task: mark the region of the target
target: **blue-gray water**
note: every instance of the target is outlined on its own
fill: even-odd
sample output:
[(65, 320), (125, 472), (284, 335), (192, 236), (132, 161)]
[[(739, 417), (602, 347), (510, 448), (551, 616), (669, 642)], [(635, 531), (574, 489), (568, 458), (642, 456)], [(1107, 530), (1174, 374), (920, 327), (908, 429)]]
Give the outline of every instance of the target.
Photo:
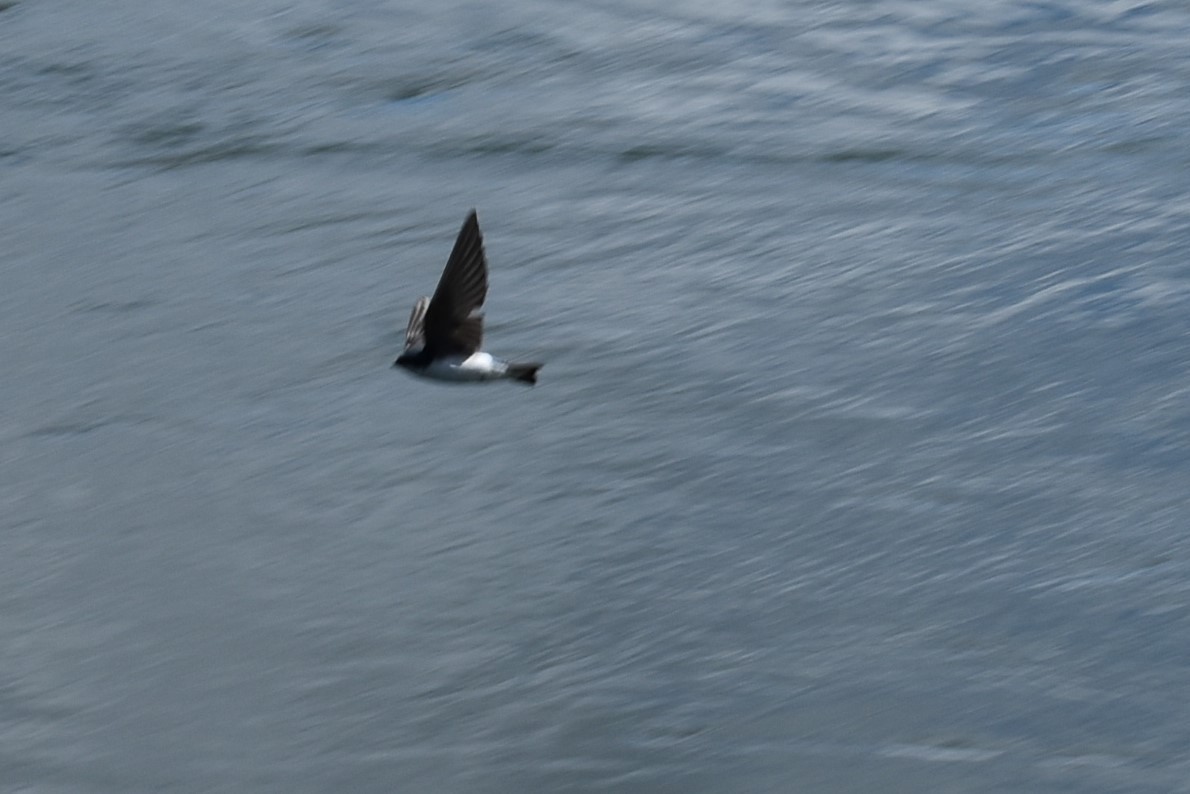
[[(17, 0), (0, 8), (0, 793), (167, 792), (1190, 792), (1190, 265), (1190, 7), (1172, 0), (513, 2)], [(487, 347), (498, 355), (546, 360), (540, 386), (443, 387), (391, 370), (411, 302), (432, 290), (464, 213), (478, 207), (492, 267)]]

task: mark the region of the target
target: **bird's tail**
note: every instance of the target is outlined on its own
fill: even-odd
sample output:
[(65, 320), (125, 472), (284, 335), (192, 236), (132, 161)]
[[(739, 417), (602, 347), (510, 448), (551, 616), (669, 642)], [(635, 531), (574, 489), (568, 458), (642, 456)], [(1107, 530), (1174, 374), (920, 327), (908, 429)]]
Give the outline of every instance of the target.
[(531, 385), (537, 384), (537, 372), (543, 365), (539, 363), (509, 363), (507, 373), (510, 378)]

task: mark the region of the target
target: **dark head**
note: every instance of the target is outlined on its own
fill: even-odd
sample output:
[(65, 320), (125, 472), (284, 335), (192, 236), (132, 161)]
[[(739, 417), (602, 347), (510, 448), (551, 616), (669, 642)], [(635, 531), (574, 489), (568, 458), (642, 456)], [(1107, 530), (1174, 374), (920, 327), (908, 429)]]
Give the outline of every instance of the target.
[(400, 355), (394, 362), (393, 367), (398, 367), (413, 371), (414, 370), (421, 370), (428, 366), (432, 358), (432, 354), (423, 348), (411, 351), (407, 350)]

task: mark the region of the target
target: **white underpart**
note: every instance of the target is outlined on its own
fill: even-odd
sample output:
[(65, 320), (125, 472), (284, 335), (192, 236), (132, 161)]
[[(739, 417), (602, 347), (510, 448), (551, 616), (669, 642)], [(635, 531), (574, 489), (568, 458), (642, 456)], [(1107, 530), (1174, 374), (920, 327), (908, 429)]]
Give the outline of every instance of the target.
[(424, 372), (425, 377), (448, 381), (458, 381), (462, 382), (498, 379), (507, 377), (507, 364), (494, 358), (486, 352), (477, 352), (466, 357), (458, 356), (435, 360)]

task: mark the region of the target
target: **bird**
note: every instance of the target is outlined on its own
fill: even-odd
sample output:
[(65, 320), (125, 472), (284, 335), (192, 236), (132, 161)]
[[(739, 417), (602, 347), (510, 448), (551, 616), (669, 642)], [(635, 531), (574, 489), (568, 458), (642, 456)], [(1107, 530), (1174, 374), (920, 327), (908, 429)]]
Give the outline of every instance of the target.
[(420, 297), (413, 307), (406, 329), (404, 349), (392, 366), (402, 368), (415, 375), (434, 380), (463, 383), (506, 380), (534, 386), (541, 363), (514, 363), (500, 360), (481, 350), (483, 334), (483, 316), (476, 311), (484, 304), (488, 288), (487, 264), (476, 211), (472, 209), (463, 224), (432, 298)]

